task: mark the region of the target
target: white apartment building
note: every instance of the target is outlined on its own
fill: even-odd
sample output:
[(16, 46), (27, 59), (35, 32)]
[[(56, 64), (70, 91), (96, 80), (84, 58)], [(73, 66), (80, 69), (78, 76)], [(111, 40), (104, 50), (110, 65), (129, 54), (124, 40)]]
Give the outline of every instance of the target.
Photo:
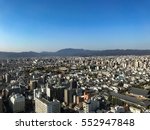
[(49, 101), (43, 98), (39, 99), (41, 98), (35, 98), (35, 112), (38, 113), (60, 113), (60, 102), (57, 100)]

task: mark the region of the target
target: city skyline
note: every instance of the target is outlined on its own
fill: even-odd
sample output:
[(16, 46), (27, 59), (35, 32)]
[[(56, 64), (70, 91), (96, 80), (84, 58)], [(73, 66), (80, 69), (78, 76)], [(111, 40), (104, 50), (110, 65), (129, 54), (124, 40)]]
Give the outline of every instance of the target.
[(56, 51), (65, 48), (81, 48), (91, 50), (97, 50), (120, 49), (150, 49), (150, 40), (149, 36), (150, 30), (150, 16), (149, 11), (150, 1), (146, 0), (126, 0), (122, 1), (118, 0), (68, 0), (61, 1), (61, 0), (22, 0), (23, 1), (15, 0), (0, 0), (0, 51), (34, 51), (38, 52), (45, 51)]
[(41, 58), (43, 57), (27, 58), (8, 58), (0, 59), (0, 113), (150, 113), (150, 56), (131, 56), (128, 55), (124, 56), (117, 56), (109, 57), (103, 56), (99, 57), (95, 56), (83, 57), (55, 57), (57, 56)]

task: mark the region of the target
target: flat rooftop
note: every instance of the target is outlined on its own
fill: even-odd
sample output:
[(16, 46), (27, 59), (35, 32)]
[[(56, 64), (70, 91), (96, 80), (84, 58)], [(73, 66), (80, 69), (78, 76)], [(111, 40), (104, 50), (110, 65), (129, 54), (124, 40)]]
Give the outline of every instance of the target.
[(48, 105), (50, 104), (50, 102), (44, 98), (39, 99), (39, 98), (37, 99), (44, 103)]
[(150, 106), (150, 101), (148, 100), (140, 100), (135, 97), (130, 96), (117, 93), (113, 92), (110, 92), (110, 95), (115, 97), (121, 100), (124, 100), (125, 102), (129, 102), (129, 103), (138, 105), (146, 107)]

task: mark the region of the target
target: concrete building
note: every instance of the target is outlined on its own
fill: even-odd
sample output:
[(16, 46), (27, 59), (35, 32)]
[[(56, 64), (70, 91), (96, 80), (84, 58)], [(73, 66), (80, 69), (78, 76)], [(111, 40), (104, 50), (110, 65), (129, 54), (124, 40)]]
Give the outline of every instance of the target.
[(36, 80), (30, 80), (29, 88), (30, 86), (30, 88), (28, 89), (33, 90), (37, 88), (37, 84), (38, 84)]
[(112, 99), (112, 104), (116, 104), (121, 106), (128, 105), (129, 107), (131, 106), (130, 110), (131, 112), (135, 111), (133, 112), (140, 111), (145, 111), (145, 109), (150, 109), (150, 102), (149, 100), (145, 100), (132, 96), (125, 95), (112, 92), (110, 92), (110, 94), (112, 98), (111, 101)]
[(55, 99), (52, 99), (54, 100), (50, 102), (51, 109), (51, 113), (60, 113), (61, 108), (60, 103), (61, 102)]
[(5, 81), (6, 83), (10, 83), (11, 78), (10, 74), (6, 73), (5, 76)]
[(21, 93), (21, 88), (18, 86), (11, 86), (7, 87), (6, 89), (4, 89), (2, 93), (4, 94), (2, 95), (6, 95), (4, 96), (9, 97), (12, 93), (17, 94), (17, 93)]
[(42, 94), (41, 89), (37, 89), (39, 88), (33, 90), (34, 97), (34, 101), (36, 98), (41, 98), (42, 96)]
[(43, 98), (39, 99), (41, 98), (36, 98), (35, 101), (35, 112), (38, 113), (60, 113), (60, 102), (58, 100), (54, 100), (50, 102), (47, 100)]
[(60, 86), (58, 87), (54, 87), (53, 92), (52, 90), (53, 95), (52, 98), (55, 99), (56, 99), (62, 102), (65, 100), (63, 100), (64, 98), (64, 92), (65, 88)]
[(46, 87), (46, 94), (48, 98), (49, 99), (54, 100), (52, 99), (56, 99), (62, 102), (63, 102), (64, 96), (64, 90), (65, 88), (61, 86), (57, 87)]
[(50, 87), (46, 87), (46, 94), (49, 99), (51, 96), (51, 91)]
[(70, 86), (71, 89), (76, 89), (77, 87), (77, 82), (74, 78), (72, 81), (71, 79)]
[(84, 100), (84, 96), (77, 96), (77, 104), (82, 103)]
[(65, 89), (64, 92), (64, 102), (67, 104), (73, 103), (73, 95), (76, 95), (76, 93), (74, 89)]
[(25, 110), (25, 97), (21, 94), (14, 94), (16, 95), (12, 95), (10, 98), (10, 106), (13, 112), (15, 113), (20, 112), (24, 112)]
[(141, 113), (141, 109), (138, 108), (133, 106), (130, 106), (129, 109), (131, 113)]
[(99, 101), (94, 99), (91, 99), (86, 102), (83, 102), (83, 109), (85, 113), (89, 113), (94, 112), (99, 108)]

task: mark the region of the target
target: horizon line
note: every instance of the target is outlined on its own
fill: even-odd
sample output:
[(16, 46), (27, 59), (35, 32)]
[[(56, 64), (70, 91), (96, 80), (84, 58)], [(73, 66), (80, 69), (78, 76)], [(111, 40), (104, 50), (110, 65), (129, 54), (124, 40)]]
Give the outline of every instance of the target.
[(13, 53), (24, 53), (28, 52), (41, 53), (45, 53), (43, 52), (50, 53), (54, 53), (62, 50), (71, 49), (78, 50), (91, 51), (104, 51), (113, 50), (111, 51), (116, 50), (125, 50), (123, 51), (128, 50), (134, 50), (143, 51), (150, 50), (150, 49), (95, 49), (97, 50), (93, 49), (89, 49), (79, 48), (63, 48), (65, 49), (61, 49), (53, 51), (35, 51), (31, 50), (27, 51), (29, 50), (25, 51), (1, 51), (0, 49), (0, 52)]

